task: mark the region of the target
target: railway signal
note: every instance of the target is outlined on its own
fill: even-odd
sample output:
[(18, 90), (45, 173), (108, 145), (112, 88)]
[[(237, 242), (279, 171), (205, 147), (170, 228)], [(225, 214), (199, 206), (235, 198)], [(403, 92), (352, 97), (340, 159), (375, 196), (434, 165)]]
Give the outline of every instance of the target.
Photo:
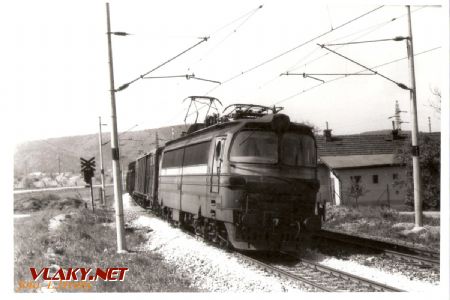
[(95, 170), (96, 163), (95, 162), (95, 157), (93, 157), (88, 160), (85, 159), (80, 157), (81, 169), (83, 172), (86, 169), (91, 169)]
[(90, 185), (92, 181), (92, 177), (94, 176), (95, 166), (95, 157), (90, 158), (92, 159), (87, 160), (83, 158), (80, 157), (81, 166), (81, 170), (83, 173), (85, 182)]
[(91, 193), (91, 198), (92, 208), (94, 212), (93, 186), (92, 188), (92, 177), (94, 176), (95, 168), (95, 157), (93, 157), (88, 160), (85, 159), (81, 157), (80, 156), (81, 170), (83, 172), (84, 180), (90, 187)]

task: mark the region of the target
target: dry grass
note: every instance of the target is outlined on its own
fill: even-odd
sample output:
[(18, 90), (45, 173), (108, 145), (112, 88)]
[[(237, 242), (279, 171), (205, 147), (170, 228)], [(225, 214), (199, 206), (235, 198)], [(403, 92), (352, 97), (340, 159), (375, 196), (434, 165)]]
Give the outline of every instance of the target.
[[(51, 209), (62, 210), (73, 208), (78, 208), (82, 206), (91, 208), (91, 197), (89, 188), (85, 188), (81, 189), (70, 189), (58, 191), (37, 191), (29, 193), (17, 194), (14, 195), (14, 213), (30, 213), (38, 211)], [(113, 207), (113, 191), (111, 186), (107, 186), (105, 190), (107, 207)], [(94, 188), (94, 204), (97, 208), (100, 204), (99, 197), (99, 188)]]
[[(129, 268), (124, 282), (106, 282), (100, 281), (92, 283), (92, 292), (190, 292), (198, 290), (190, 287), (190, 281), (178, 274), (176, 269), (164, 263), (161, 256), (148, 252), (139, 252), (139, 246), (145, 242), (145, 232), (128, 230), (126, 235), (128, 248), (135, 251), (128, 254), (116, 254), (116, 238), (114, 226), (110, 226), (113, 221), (113, 211), (96, 209), (95, 213), (78, 204), (79, 199), (67, 197), (55, 194), (49, 196), (41, 195), (28, 195), (31, 197), (21, 197), (22, 209), (26, 208), (26, 203), (35, 203), (39, 201), (46, 203), (39, 206), (40, 210), (36, 211), (38, 205), (34, 204), (27, 208), (28, 212), (35, 211), (30, 217), (15, 220), (14, 228), (15, 284), (20, 280), (31, 280), (30, 267), (42, 268), (55, 264), (65, 268), (74, 267), (99, 268), (116, 267), (125, 267)], [(54, 231), (49, 231), (48, 224), (50, 219), (57, 215), (70, 213), (70, 218)], [(52, 259), (49, 253), (55, 253)], [(66, 291), (84, 291), (80, 289)]]
[(440, 234), (439, 229), (440, 223), (440, 219), (433, 218), (424, 216), (424, 225), (427, 230), (425, 234), (405, 234), (405, 229), (413, 227), (414, 221), (414, 215), (405, 215), (399, 214), (396, 210), (376, 207), (365, 207), (355, 208), (343, 206), (327, 207), (327, 220), (324, 225), (324, 229), (332, 229), (344, 231), (349, 233), (370, 235), (375, 237), (386, 238), (401, 241), (414, 243), (434, 249), (439, 249), (440, 239)]

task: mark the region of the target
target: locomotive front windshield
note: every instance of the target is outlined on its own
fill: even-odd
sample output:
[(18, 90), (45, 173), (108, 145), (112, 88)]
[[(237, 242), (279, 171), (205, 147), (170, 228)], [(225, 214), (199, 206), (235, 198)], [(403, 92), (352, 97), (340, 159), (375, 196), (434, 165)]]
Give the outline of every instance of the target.
[[(288, 132), (281, 135), (280, 139), (275, 132), (267, 131), (250, 130), (239, 132), (235, 138), (230, 153), (230, 160), (237, 162), (260, 163), (276, 164), (279, 160), (283, 165), (303, 167), (315, 167), (316, 163), (316, 157), (314, 140), (311, 136), (298, 134), (293, 132)], [(279, 154), (278, 146), (279, 142), (281, 146)]]

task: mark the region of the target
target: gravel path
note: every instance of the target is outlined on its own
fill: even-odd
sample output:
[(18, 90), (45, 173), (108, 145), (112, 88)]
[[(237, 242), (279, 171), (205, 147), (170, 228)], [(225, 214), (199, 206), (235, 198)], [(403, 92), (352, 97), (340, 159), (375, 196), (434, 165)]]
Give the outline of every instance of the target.
[(300, 288), (293, 283), (273, 275), (243, 261), (234, 254), (207, 244), (187, 234), (176, 228), (173, 228), (165, 222), (154, 217), (142, 215), (130, 222), (130, 227), (152, 229), (148, 234), (149, 239), (142, 250), (151, 251), (156, 252), (163, 256), (166, 262), (177, 267), (181, 273), (191, 278), (192, 285), (202, 290), (214, 292), (255, 292), (308, 291), (309, 289)]
[(306, 286), (301, 287), (295, 283), (267, 272), (243, 260), (234, 254), (206, 243), (181, 231), (180, 229), (171, 227), (168, 223), (149, 214), (133, 202), (128, 195), (123, 194), (126, 223), (132, 228), (145, 229), (149, 241), (141, 247), (140, 251), (150, 251), (158, 253), (163, 257), (166, 263), (176, 266), (182, 274), (190, 278), (192, 285), (202, 290), (212, 292), (259, 292), (312, 291), (312, 287)]

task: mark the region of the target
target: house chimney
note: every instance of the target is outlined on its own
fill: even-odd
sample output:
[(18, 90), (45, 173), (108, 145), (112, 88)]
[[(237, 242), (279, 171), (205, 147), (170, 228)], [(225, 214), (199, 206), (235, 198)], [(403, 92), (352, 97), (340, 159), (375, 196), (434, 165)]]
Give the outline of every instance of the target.
[(393, 140), (395, 140), (399, 138), (399, 129), (396, 129), (395, 123), (396, 122), (392, 121), (392, 136)]
[(332, 136), (331, 132), (332, 130), (328, 128), (328, 122), (326, 122), (326, 128), (323, 132), (325, 139), (326, 142), (331, 142), (332, 140)]

